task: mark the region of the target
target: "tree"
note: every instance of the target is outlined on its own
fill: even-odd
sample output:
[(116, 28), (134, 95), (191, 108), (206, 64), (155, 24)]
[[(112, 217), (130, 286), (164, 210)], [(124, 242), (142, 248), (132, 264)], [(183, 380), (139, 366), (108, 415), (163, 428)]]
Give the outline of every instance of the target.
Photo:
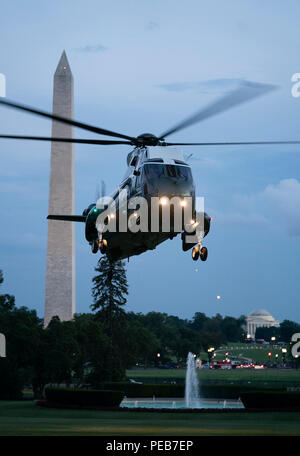
[(126, 348), (125, 340), (126, 336), (126, 315), (123, 308), (127, 301), (128, 287), (124, 262), (120, 260), (114, 261), (105, 256), (99, 260), (95, 270), (98, 274), (93, 279), (93, 283), (92, 294), (95, 302), (91, 305), (92, 311), (97, 311), (95, 317), (97, 321), (101, 323), (105, 334), (108, 336), (110, 344), (108, 349), (99, 361), (93, 363), (93, 370), (89, 378), (95, 386), (101, 379), (118, 380), (122, 379), (125, 374)]
[(263, 339), (266, 341), (270, 342), (272, 337), (276, 337), (276, 341), (282, 340), (281, 339), (281, 334), (280, 328), (272, 326), (273, 327), (259, 327), (256, 329), (255, 336), (256, 339)]
[(189, 352), (195, 353), (200, 353), (201, 349), (201, 343), (199, 333), (189, 328), (180, 328), (179, 331), (180, 336), (178, 339), (175, 353), (178, 361), (185, 361)]
[(53, 317), (49, 324), (46, 328), (42, 328), (38, 342), (33, 353), (32, 361), (33, 367), (32, 380), (32, 384), (35, 398), (41, 398), (44, 387), (47, 383), (53, 383), (58, 384), (63, 383), (67, 384), (72, 382), (72, 374), (75, 358), (78, 348), (76, 341), (73, 321), (67, 321), (61, 322), (58, 317)]
[[(0, 312), (1, 310), (6, 311), (8, 311), (13, 309), (15, 305), (15, 298), (13, 295), (5, 294), (4, 295), (0, 295)], [(4, 281), (3, 272), (4, 271), (0, 270), (0, 286)]]
[(94, 387), (105, 381), (116, 380), (116, 374), (112, 365), (111, 359), (108, 358), (111, 348), (110, 341), (104, 330), (103, 324), (95, 318), (95, 316), (91, 314), (74, 315), (73, 323), (78, 350), (76, 353), (74, 361), (74, 373), (78, 383), (83, 383), (90, 382)]
[(200, 331), (204, 328), (203, 327), (204, 323), (209, 319), (205, 314), (205, 313), (200, 312), (196, 312), (194, 315), (191, 325), (192, 329)]
[(117, 335), (122, 329), (125, 319), (125, 312), (123, 308), (127, 301), (126, 297), (128, 294), (128, 286), (124, 264), (122, 260), (113, 261), (106, 256), (104, 256), (99, 261), (95, 271), (99, 273), (93, 279), (94, 285), (92, 291), (94, 302), (91, 306), (92, 310), (97, 312), (97, 317), (102, 320), (107, 330), (110, 341), (112, 346)]
[(157, 354), (160, 350), (161, 345), (159, 340), (153, 332), (152, 332), (139, 321), (137, 320), (133, 321), (127, 322), (126, 333), (127, 331), (126, 337), (124, 342), (125, 348), (126, 357), (125, 362), (126, 367), (129, 368), (133, 366), (137, 363), (142, 363), (146, 368), (149, 364), (149, 362), (155, 362), (157, 359)]
[(233, 317), (225, 316), (222, 322), (221, 323), (221, 328), (228, 342), (237, 342), (241, 340), (242, 338), (243, 331), (242, 327), (243, 321), (242, 319), (237, 319)]
[(297, 323), (293, 321), (288, 320), (284, 320), (280, 325), (280, 332), (281, 340), (286, 342), (290, 342), (291, 338), (294, 333), (299, 333), (300, 331), (300, 325)]
[[(0, 333), (5, 334), (7, 345), (6, 358), (0, 358), (0, 398), (18, 398), (22, 396), (22, 389), (25, 383), (30, 385), (32, 375), (34, 359), (39, 341), (40, 333), (42, 329), (42, 322), (37, 316), (36, 312), (25, 307), (16, 308), (15, 303), (15, 298), (11, 295), (5, 294), (0, 296)], [(1, 270), (0, 278), (0, 282), (3, 283), (3, 275)]]

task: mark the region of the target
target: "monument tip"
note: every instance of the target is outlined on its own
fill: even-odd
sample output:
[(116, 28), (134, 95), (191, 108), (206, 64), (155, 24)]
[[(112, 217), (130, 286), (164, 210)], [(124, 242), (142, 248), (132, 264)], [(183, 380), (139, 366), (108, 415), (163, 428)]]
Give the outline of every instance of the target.
[(55, 72), (55, 76), (72, 76), (72, 73), (70, 67), (65, 50), (63, 50), (62, 54), (59, 61), (58, 65)]

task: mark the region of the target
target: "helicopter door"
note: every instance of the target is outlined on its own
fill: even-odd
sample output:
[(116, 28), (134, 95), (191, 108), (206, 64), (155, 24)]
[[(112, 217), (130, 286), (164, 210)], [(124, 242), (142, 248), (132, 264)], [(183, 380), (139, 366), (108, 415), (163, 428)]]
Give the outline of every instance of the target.
[(135, 189), (137, 194), (142, 194), (143, 176), (143, 166), (138, 169), (137, 168), (137, 173), (135, 183)]
[(139, 161), (139, 158), (137, 154), (136, 156), (134, 156), (130, 163), (130, 167), (134, 167), (134, 170), (132, 171), (131, 184), (131, 189), (134, 190), (136, 189), (137, 173), (138, 173), (137, 169)]

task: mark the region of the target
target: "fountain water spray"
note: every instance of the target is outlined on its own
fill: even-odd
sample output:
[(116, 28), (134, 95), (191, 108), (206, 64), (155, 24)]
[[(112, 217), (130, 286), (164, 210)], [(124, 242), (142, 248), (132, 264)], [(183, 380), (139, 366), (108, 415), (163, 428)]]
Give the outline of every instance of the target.
[(185, 404), (187, 408), (200, 408), (199, 388), (199, 384), (195, 364), (195, 359), (193, 354), (190, 352), (188, 353), (187, 362), (186, 380), (185, 385)]

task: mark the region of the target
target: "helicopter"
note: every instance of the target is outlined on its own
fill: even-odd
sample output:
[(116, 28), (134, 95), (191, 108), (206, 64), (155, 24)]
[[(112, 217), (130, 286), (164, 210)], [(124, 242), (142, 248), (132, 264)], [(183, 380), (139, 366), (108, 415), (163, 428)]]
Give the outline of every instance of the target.
[[(277, 86), (245, 81), (241, 86), (223, 96), (158, 136), (150, 133), (144, 133), (135, 137), (91, 125), (4, 99), (0, 99), (1, 105), (33, 114), (101, 135), (116, 139), (84, 139), (10, 135), (0, 135), (0, 138), (90, 144), (101, 146), (124, 145), (134, 147), (127, 155), (127, 171), (117, 190), (111, 195), (109, 204), (103, 204), (103, 198), (85, 208), (81, 215), (58, 214), (49, 214), (47, 220), (78, 222), (85, 224), (85, 237), (95, 255), (99, 251), (113, 261), (128, 258), (156, 248), (159, 244), (180, 234), (182, 242), (182, 251), (192, 250), (192, 259), (206, 261), (208, 254), (208, 249), (202, 245), (203, 238), (210, 232), (211, 218), (204, 210), (200, 213), (196, 209), (195, 184), (192, 175), (191, 167), (178, 147), (193, 146), (205, 147), (214, 146), (265, 145), (290, 144), (300, 144), (300, 141), (273, 141), (205, 142), (168, 142), (165, 138), (186, 128), (274, 90)], [(153, 198), (157, 202), (159, 219), (158, 230), (120, 230), (120, 221), (124, 205), (119, 197), (124, 191), (126, 203), (133, 198), (144, 198), (148, 203)], [(175, 229), (174, 216), (175, 208), (170, 206), (171, 221), (168, 230), (162, 230), (161, 220), (162, 208), (170, 202), (175, 197), (179, 211), (185, 211), (185, 206), (189, 206), (191, 217), (190, 223), (185, 224), (183, 218), (179, 229)], [(138, 226), (140, 222), (136, 208), (126, 211), (126, 220), (129, 224), (133, 219)], [(150, 206), (147, 221), (149, 228), (153, 217)], [(113, 221), (109, 219), (114, 219), (115, 230), (104, 229)], [(105, 216), (101, 223), (98, 221), (100, 216)], [(112, 205), (115, 210), (111, 213)], [(202, 229), (197, 229), (198, 224)]]

